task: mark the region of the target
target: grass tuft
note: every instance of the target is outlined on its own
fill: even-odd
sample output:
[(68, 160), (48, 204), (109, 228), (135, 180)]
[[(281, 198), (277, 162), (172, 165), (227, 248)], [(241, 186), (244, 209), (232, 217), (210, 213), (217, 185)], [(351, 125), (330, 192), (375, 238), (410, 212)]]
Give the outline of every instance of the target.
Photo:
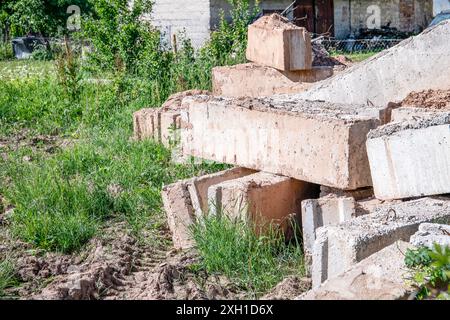
[(11, 259), (7, 258), (5, 259), (0, 261), (0, 299), (5, 298), (7, 294), (6, 294), (5, 290), (16, 285), (17, 285), (17, 280), (15, 274), (15, 270), (14, 265)]
[(303, 253), (300, 245), (295, 241), (287, 244), (283, 235), (278, 232), (269, 232), (264, 236), (259, 236), (247, 225), (241, 222), (234, 222), (224, 217), (220, 218), (211, 216), (194, 226), (192, 230), (196, 245), (201, 257), (200, 267), (211, 273), (223, 274), (233, 281), (241, 288), (252, 293), (257, 297), (265, 293), (288, 275), (304, 276), (306, 272), (304, 264)]

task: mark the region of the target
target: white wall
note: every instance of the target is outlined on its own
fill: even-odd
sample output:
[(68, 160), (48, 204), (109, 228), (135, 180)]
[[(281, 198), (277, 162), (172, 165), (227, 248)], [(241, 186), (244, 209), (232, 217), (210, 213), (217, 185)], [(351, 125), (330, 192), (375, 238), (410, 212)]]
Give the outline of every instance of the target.
[(196, 48), (200, 47), (209, 37), (210, 33), (210, 0), (154, 0), (153, 11), (150, 17), (145, 17), (146, 19), (150, 19), (154, 25), (162, 30), (164, 34), (164, 39), (170, 43), (173, 34), (177, 34), (181, 32), (185, 31), (186, 36), (192, 40), (192, 44)]
[[(220, 13), (223, 9), (227, 13), (230, 9), (230, 6), (227, 0), (210, 0), (211, 4), (211, 29), (215, 29), (220, 21)], [(287, 8), (294, 0), (260, 0), (260, 7), (264, 10), (283, 10)]]
[(433, 14), (436, 15), (441, 12), (445, 10), (450, 10), (450, 0), (434, 0), (433, 7)]

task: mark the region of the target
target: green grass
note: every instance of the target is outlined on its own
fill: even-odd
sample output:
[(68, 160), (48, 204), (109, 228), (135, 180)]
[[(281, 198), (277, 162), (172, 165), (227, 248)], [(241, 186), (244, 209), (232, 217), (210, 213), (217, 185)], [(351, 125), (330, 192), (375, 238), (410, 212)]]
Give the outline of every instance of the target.
[(17, 281), (15, 276), (15, 272), (14, 265), (12, 261), (13, 260), (6, 258), (8, 259), (0, 260), (0, 299), (5, 298), (6, 294), (5, 289), (7, 289), (16, 285)]
[(132, 112), (146, 106), (149, 99), (144, 82), (136, 82), (122, 78), (106, 84), (83, 83), (79, 100), (74, 101), (69, 98), (51, 73), (43, 76), (0, 81), (0, 113), (1, 125), (0, 136), (6, 138), (14, 136), (26, 128), (28, 136), (32, 137), (36, 134), (54, 135), (58, 139), (69, 139), (73, 145), (56, 149), (51, 153), (44, 152), (46, 146), (23, 146), (17, 150), (11, 150), (6, 147), (0, 149), (8, 157), (0, 157), (0, 193), (15, 209), (11, 218), (13, 234), (39, 248), (68, 253), (79, 249), (100, 230), (101, 226), (112, 221), (126, 221), (132, 232), (138, 237), (144, 229), (156, 232), (152, 239), (158, 240), (157, 232), (164, 223), (160, 193), (162, 186), (180, 179), (223, 169), (225, 165), (204, 163), (183, 165), (171, 163), (171, 151), (151, 141), (137, 142), (130, 139), (132, 135)]
[(199, 224), (193, 227), (193, 233), (197, 248), (201, 257), (200, 267), (210, 273), (224, 274), (241, 288), (252, 293), (257, 297), (266, 292), (289, 275), (305, 276), (305, 269), (302, 249), (299, 243), (286, 244), (284, 237), (276, 232), (269, 232), (264, 236), (258, 236), (247, 224), (231, 222), (229, 219), (223, 218), (209, 217)]
[(373, 56), (380, 52), (381, 51), (371, 51), (367, 52), (359, 52), (349, 53), (337, 52), (333, 52), (332, 51), (331, 56), (343, 55), (350, 59), (351, 61), (356, 62), (361, 62), (368, 59)]

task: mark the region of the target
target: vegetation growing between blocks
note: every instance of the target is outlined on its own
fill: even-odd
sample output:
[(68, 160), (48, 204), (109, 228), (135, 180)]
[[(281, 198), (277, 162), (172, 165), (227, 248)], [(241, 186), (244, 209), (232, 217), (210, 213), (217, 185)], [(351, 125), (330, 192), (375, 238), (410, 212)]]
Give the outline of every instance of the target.
[[(211, 70), (214, 66), (240, 63), (245, 61), (247, 26), (257, 14), (246, 0), (233, 1), (232, 24), (222, 20), (219, 30), (213, 33), (210, 42), (196, 54), (188, 40), (178, 39), (177, 50), (165, 50), (160, 42), (159, 33), (137, 19), (145, 10), (144, 1), (138, 1), (134, 11), (125, 9), (125, 1), (115, 0), (109, 11), (105, 9), (112, 1), (95, 1), (92, 8), (95, 14), (86, 18), (83, 37), (89, 37), (96, 49), (86, 60), (80, 60), (80, 52), (69, 42), (57, 52), (54, 61), (16, 61), (0, 62), (0, 187), (1, 215), (5, 216), (3, 231), (39, 250), (68, 254), (80, 252), (91, 238), (99, 234), (104, 226), (124, 221), (132, 235), (141, 242), (152, 242), (156, 246), (167, 246), (165, 219), (162, 209), (160, 193), (162, 186), (178, 180), (221, 170), (228, 166), (220, 164), (192, 160), (182, 165), (171, 162), (171, 151), (152, 141), (137, 142), (131, 139), (132, 113), (144, 107), (161, 105), (170, 94), (189, 89), (211, 89)], [(243, 290), (249, 290), (249, 295), (260, 296), (288, 274), (304, 275), (304, 269), (301, 248), (292, 243), (285, 247), (283, 238), (275, 235), (260, 239), (241, 225), (209, 220), (200, 226), (209, 226), (206, 233), (197, 238), (202, 258), (199, 266), (208, 272), (224, 274), (235, 280)], [(15, 265), (0, 252), (0, 296), (6, 294), (6, 289), (17, 286)], [(1, 60), (12, 58), (6, 46), (1, 48)], [(216, 247), (224, 254), (211, 256)], [(244, 250), (241, 254), (233, 245), (237, 245)], [(204, 241), (211, 241), (209, 248)]]

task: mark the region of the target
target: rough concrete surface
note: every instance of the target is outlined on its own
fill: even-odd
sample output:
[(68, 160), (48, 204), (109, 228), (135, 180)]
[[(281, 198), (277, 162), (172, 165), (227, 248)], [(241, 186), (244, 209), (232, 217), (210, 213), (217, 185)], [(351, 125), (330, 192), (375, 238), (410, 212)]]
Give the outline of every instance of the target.
[(391, 123), (370, 132), (368, 136), (367, 149), (375, 193), (376, 197), (383, 200), (392, 199), (398, 199), (450, 193), (450, 115), (439, 114), (434, 117), (415, 121)]
[(318, 287), (298, 297), (301, 300), (406, 300), (413, 290), (407, 283), (406, 267), (404, 263), (404, 255), (407, 249), (413, 247), (406, 242), (402, 241), (398, 241), (363, 260), (345, 272), (332, 279), (328, 280)]
[(270, 67), (257, 65), (253, 63), (247, 63), (234, 66), (219, 67), (213, 68), (212, 75), (213, 91), (214, 95), (229, 97), (258, 97), (269, 96), (279, 94), (298, 93), (306, 90), (311, 87), (311, 83), (323, 80), (333, 75), (333, 67), (314, 67), (310, 70), (292, 71), (281, 71)]
[(417, 231), (420, 224), (428, 222), (445, 223), (450, 222), (450, 198), (424, 198), (419, 200), (392, 204), (386, 203), (375, 207), (370, 214), (364, 215), (347, 221), (338, 225), (330, 225), (316, 229), (316, 239), (313, 250), (312, 273), (313, 287), (317, 288), (321, 283), (340, 274), (359, 262), (398, 240), (409, 241), (411, 236)]
[(246, 222), (249, 226), (253, 226), (258, 233), (263, 233), (268, 227), (281, 226), (285, 232), (288, 230), (291, 216), (294, 215), (300, 219), (301, 206), (302, 200), (312, 197), (317, 196), (319, 187), (316, 185), (286, 177), (263, 172), (259, 172), (254, 174), (212, 185), (208, 190), (208, 196), (210, 207), (210, 213), (221, 214), (225, 215), (234, 220), (238, 220)]
[(450, 247), (450, 225), (440, 224), (424, 223), (419, 226), (418, 232), (413, 235), (410, 240), (410, 243), (416, 247), (422, 247), (424, 246), (432, 249), (434, 248), (434, 244), (438, 244), (444, 247), (446, 246)]
[(302, 230), (304, 251), (306, 255), (311, 256), (316, 236), (316, 230), (320, 227), (333, 224), (339, 224), (355, 217), (356, 217), (356, 202), (354, 198), (348, 197), (338, 197), (329, 196), (317, 199), (310, 199), (302, 201), (301, 205), (302, 219)]
[(304, 181), (344, 189), (352, 190), (372, 185), (365, 146), (366, 134), (381, 124), (384, 118), (385, 108), (369, 108), (365, 106), (334, 104), (319, 102), (292, 100), (286, 97), (258, 99), (234, 99), (198, 96), (184, 99), (185, 109), (182, 113), (182, 148), (184, 154), (231, 164), (295, 178)]
[(432, 118), (436, 116), (436, 114), (444, 114), (450, 116), (450, 111), (445, 111), (441, 109), (422, 108), (412, 107), (399, 107), (401, 108), (396, 108), (392, 110), (391, 115), (391, 122), (403, 122), (416, 121), (416, 120)]
[(389, 102), (400, 102), (412, 92), (433, 89), (450, 89), (450, 83), (450, 43), (447, 38), (450, 33), (450, 21), (446, 21), (416, 36), (405, 40), (398, 45), (382, 52), (367, 60), (348, 69), (341, 73), (314, 86), (309, 90), (296, 96), (300, 99), (321, 100), (338, 103), (350, 103), (386, 106)]
[(174, 247), (184, 249), (192, 247), (193, 243), (189, 228), (196, 220), (196, 216), (202, 214), (202, 209), (207, 207), (207, 190), (211, 185), (253, 173), (253, 171), (242, 168), (235, 168), (197, 178), (180, 181), (164, 187), (161, 193), (165, 212), (166, 212), (168, 223), (172, 236)]
[(182, 107), (182, 101), (185, 97), (199, 95), (209, 95), (209, 91), (197, 90), (189, 90), (171, 95), (161, 108), (145, 108), (135, 112), (133, 115), (133, 120), (134, 138), (137, 140), (152, 139), (163, 144), (168, 147), (179, 141), (180, 117), (180, 111)]
[[(312, 56), (311, 37), (305, 28), (298, 27), (291, 23), (286, 19), (277, 14), (273, 14), (269, 16), (264, 16), (248, 27), (248, 42), (246, 55), (248, 60), (263, 65), (286, 71), (303, 70), (307, 70), (312, 68)], [(264, 44), (264, 49), (261, 51), (261, 44)]]

